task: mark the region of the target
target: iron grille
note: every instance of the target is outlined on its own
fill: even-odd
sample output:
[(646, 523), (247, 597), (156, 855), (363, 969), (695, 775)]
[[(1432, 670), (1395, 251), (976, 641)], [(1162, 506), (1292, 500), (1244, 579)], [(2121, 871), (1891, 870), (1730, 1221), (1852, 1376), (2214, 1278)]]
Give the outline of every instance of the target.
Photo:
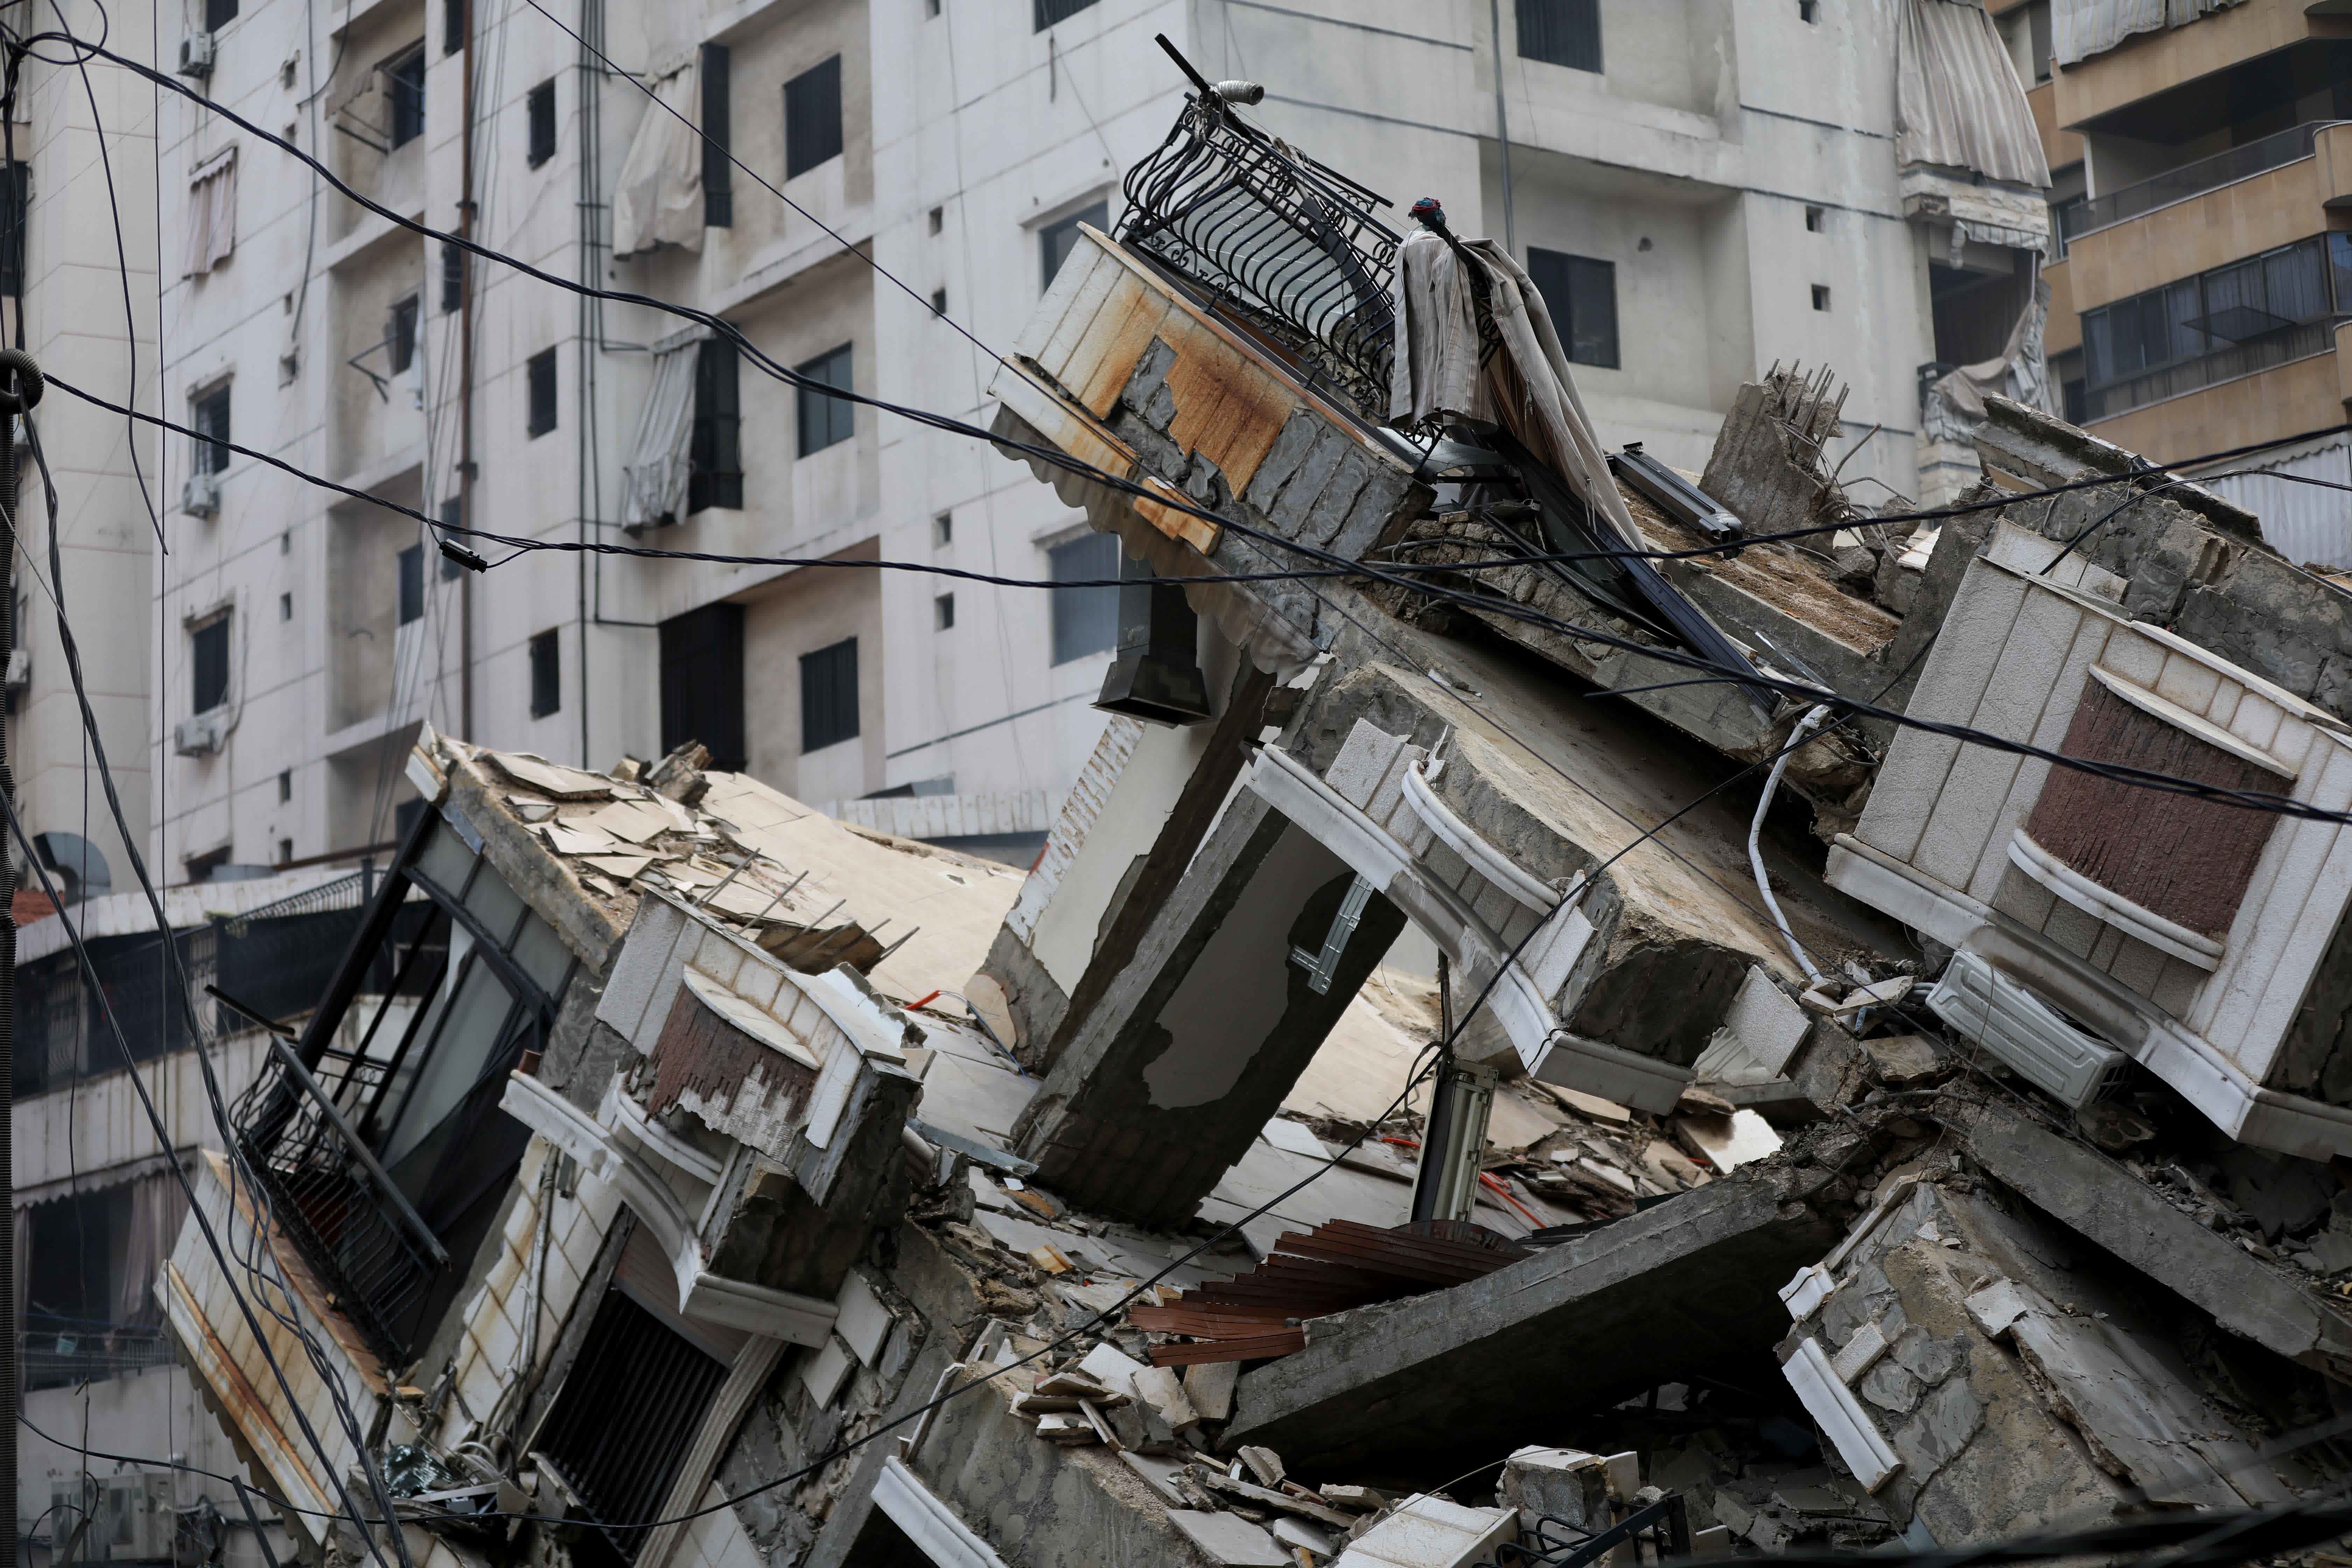
[(1372, 216), (1386, 199), (1240, 121), (1223, 101), (1194, 94), (1160, 149), (1129, 172), (1123, 186), (1127, 207), (1116, 237), (1204, 289), (1298, 358), (1313, 376), (1335, 384), (1370, 419), (1385, 422), (1395, 324), (1390, 292), (1400, 237)]
[(537, 1448), (556, 1468), (623, 1560), (634, 1561), (646, 1537), (643, 1529), (612, 1529), (610, 1525), (654, 1519), (660, 1514), (687, 1453), (728, 1370), (615, 1288), (602, 1300), (571, 1373), (538, 1438)]
[[(274, 1058), (239, 1100), (236, 1117), (243, 1160), (269, 1192), (273, 1218), (332, 1297), (332, 1306), (352, 1322), (379, 1360), (389, 1367), (404, 1363), (413, 1316), (439, 1269), (371, 1182), (320, 1102), (306, 1092), (284, 1062)], [(321, 1068), (322, 1087), (348, 1121), (358, 1121), (387, 1084), (397, 1062), (352, 1056), (332, 1069)]]

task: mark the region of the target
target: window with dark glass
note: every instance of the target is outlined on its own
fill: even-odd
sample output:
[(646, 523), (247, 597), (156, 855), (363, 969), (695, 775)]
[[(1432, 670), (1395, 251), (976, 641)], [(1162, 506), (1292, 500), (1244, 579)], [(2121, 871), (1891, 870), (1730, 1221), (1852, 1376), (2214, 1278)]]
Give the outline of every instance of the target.
[(701, 170), (706, 226), (730, 226), (732, 219), (731, 190), (730, 56), (726, 45), (707, 44), (701, 47), (698, 76), (701, 102)]
[(855, 404), (820, 389), (834, 388), (845, 392), (853, 389), (852, 346), (846, 344), (796, 367), (796, 374), (804, 379), (797, 396), (798, 453), (803, 458), (851, 437), (855, 431)]
[(1053, 589), (1051, 595), (1051, 662), (1056, 665), (1112, 648), (1117, 645), (1119, 589), (1115, 584), (1120, 574), (1120, 548), (1115, 535), (1093, 532), (1049, 548), (1049, 577), (1055, 583), (1093, 583), (1111, 585)]
[(743, 606), (719, 602), (662, 621), (658, 628), (660, 737), (664, 753), (694, 741), (709, 750), (713, 769), (739, 773), (748, 763), (744, 688)]
[(425, 126), (425, 50), (420, 43), (383, 65), (388, 117), (387, 134), (391, 147), (400, 147), (422, 135)]
[(854, 637), (802, 656), (800, 662), (802, 702), (802, 752), (809, 753), (856, 737), (859, 734), (857, 645)]
[(709, 508), (740, 509), (743, 505), (743, 479), (740, 448), (740, 353), (732, 341), (711, 337), (698, 344), (693, 420), (690, 435), (688, 509), (690, 514)]
[(1097, 0), (1033, 0), (1033, 31), (1042, 31), (1091, 7)]
[[(462, 498), (453, 496), (444, 500), (438, 510), (439, 524), (445, 530), (455, 530), (463, 527)], [(439, 574), (444, 581), (453, 580), (459, 576), (464, 569), (455, 561), (443, 554), (440, 558)], [(462, 535), (452, 533), (449, 537), (462, 539)]]
[(193, 465), (197, 472), (216, 474), (226, 471), (230, 462), (230, 386), (226, 383), (197, 396), (192, 403), (191, 425), (197, 436)]
[(455, 313), (463, 308), (467, 256), (465, 251), (454, 244), (445, 244), (441, 249), (439, 307), (442, 313)]
[(207, 32), (216, 32), (239, 15), (238, 0), (205, 0), (205, 27)]
[(1528, 266), (1570, 362), (1612, 369), (1620, 366), (1618, 325), (1613, 262), (1529, 247)]
[(423, 618), (425, 599), (424, 549), (422, 543), (409, 546), (399, 552), (397, 558), (397, 623), (404, 626)]
[(459, 53), (464, 45), (468, 23), (468, 0), (443, 0), (443, 33), (442, 48), (445, 56)]
[[(2287, 245), (2083, 313), (2084, 374), (2092, 417), (2101, 417), (2100, 393), (2121, 383), (2235, 351), (2245, 363), (2234, 374), (2330, 347), (2324, 322), (2352, 309), (2352, 234), (2328, 234)], [(2147, 388), (2158, 396), (2172, 395), (2166, 385)]]
[(1108, 201), (1098, 201), (1039, 230), (1044, 287), (1050, 289), (1055, 278), (1078, 242), (1080, 225), (1090, 226), (1098, 230), (1108, 230)]
[(526, 96), (526, 127), (527, 162), (530, 167), (537, 168), (554, 157), (557, 139), (555, 81), (551, 79), (531, 88)]
[(796, 177), (843, 153), (841, 58), (836, 54), (785, 83), (786, 177)]
[(1516, 0), (1517, 53), (1525, 58), (1596, 73), (1602, 70), (1601, 38), (1598, 0)]
[(397, 301), (392, 306), (387, 318), (386, 344), (390, 373), (396, 375), (406, 372), (414, 364), (416, 349), (420, 302), (415, 295), (410, 295)]
[(550, 348), (531, 356), (527, 363), (527, 434), (533, 438), (552, 431), (557, 427), (557, 380), (556, 350)]
[(191, 631), (191, 711), (201, 714), (226, 706), (229, 697), (231, 616), (225, 614)]
[(536, 719), (549, 716), (561, 710), (561, 680), (559, 632), (552, 628), (534, 635), (529, 639), (528, 649), (531, 716)]

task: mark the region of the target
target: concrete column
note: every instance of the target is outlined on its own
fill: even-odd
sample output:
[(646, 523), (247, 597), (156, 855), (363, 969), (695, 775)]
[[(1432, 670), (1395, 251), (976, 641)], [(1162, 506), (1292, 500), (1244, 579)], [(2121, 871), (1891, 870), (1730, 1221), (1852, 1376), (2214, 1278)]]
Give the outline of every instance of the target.
[(1135, 944), (1133, 960), (1066, 1041), (1018, 1131), (1021, 1152), (1039, 1163), (1040, 1182), (1085, 1208), (1154, 1224), (1186, 1219), (1274, 1113), (1372, 966), (1402, 928), (1403, 916), (1379, 895), (1370, 900), (1323, 992), (1318, 994), (1291, 950), (1320, 951), (1354, 877), (1339, 858), (1251, 794), (1236, 795), (1183, 879)]

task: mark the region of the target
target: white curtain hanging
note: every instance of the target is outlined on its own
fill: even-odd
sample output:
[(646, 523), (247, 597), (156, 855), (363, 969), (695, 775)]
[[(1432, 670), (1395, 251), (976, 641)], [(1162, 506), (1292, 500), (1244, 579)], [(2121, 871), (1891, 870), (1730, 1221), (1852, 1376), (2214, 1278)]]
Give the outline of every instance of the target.
[(2022, 85), (1993, 21), (1978, 0), (1908, 0), (1898, 34), (1898, 155), (1899, 162), (1969, 169), (1988, 178), (2041, 187), (2051, 184), (2049, 171)]
[(188, 211), (184, 234), (183, 277), (204, 276), (231, 257), (235, 243), (236, 177), (236, 148), (233, 145), (201, 163), (191, 176)]
[(624, 472), (626, 489), (623, 523), (631, 530), (675, 521), (682, 516), (688, 492), (696, 371), (700, 342), (709, 334), (706, 329), (695, 328), (656, 344), (654, 374)]
[(698, 252), (703, 239), (704, 199), (701, 184), (701, 140), (694, 122), (698, 115), (697, 70), (691, 62), (662, 79), (655, 88), (656, 102), (646, 105), (619, 174), (613, 205), (614, 257), (622, 259), (671, 243)]

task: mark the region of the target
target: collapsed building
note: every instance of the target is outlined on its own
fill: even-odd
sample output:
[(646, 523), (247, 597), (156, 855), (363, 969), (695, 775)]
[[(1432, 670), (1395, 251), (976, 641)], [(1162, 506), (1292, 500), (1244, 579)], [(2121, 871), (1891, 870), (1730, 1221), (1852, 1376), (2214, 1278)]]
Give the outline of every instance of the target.
[[(1112, 237), (1088, 228), (994, 384), (999, 442), (1125, 546), (1121, 650), (1101, 704), (1116, 714), (1029, 875), (832, 821), (697, 751), (599, 774), (427, 734), (409, 767), (425, 802), (308, 1024), (275, 1041), (160, 1286), (170, 1331), (305, 1560), (553, 1564), (1575, 1563), (1820, 1545), (1949, 1547), (2172, 1510), (2281, 1504), (2340, 1480), (2351, 1455), (2312, 1436), (2352, 1382), (2351, 1071), (2343, 1054), (2352, 868), (2352, 598), (2265, 546), (2258, 519), (2035, 410), (1992, 396), (1972, 439), (1984, 479), (1939, 524), (1885, 521), (1844, 494), (1819, 450), (1834, 377), (1778, 369), (1744, 390), (1701, 476), (1600, 447), (1541, 301), (1505, 255), (1423, 211), (1409, 239), (1380, 227), (1370, 194), (1250, 129), (1204, 81)], [(2127, 769), (2298, 803), (2301, 816), (2150, 788)], [(1434, 976), (1391, 962), (1409, 930), (1435, 952)]]

